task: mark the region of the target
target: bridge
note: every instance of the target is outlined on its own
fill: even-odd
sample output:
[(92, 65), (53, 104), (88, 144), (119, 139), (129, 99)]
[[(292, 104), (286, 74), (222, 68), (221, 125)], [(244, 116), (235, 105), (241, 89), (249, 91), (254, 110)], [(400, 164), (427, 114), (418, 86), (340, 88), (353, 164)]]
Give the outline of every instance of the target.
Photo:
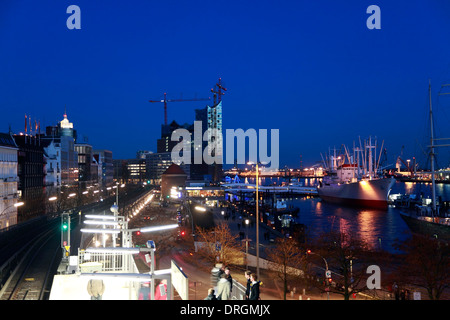
[[(263, 193), (282, 194), (287, 194), (285, 193), (300, 195), (317, 195), (317, 187), (308, 187), (296, 185), (287, 185), (285, 186), (258, 186), (258, 191)], [(223, 184), (226, 192), (256, 192), (256, 184), (242, 183), (229, 183)]]

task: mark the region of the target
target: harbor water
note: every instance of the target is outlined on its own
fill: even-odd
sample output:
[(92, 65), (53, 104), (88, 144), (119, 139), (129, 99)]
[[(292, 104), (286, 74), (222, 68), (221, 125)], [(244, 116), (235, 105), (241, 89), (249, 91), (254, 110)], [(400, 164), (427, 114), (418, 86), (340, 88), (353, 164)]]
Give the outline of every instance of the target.
[[(374, 249), (380, 249), (392, 252), (396, 251), (393, 246), (396, 240), (404, 240), (411, 236), (411, 231), (401, 217), (399, 213), (401, 209), (390, 206), (384, 210), (377, 210), (373, 209), (342, 206), (322, 201), (319, 197), (298, 196), (285, 199), (288, 206), (298, 207), (300, 211), (296, 220), (297, 223), (301, 223), (306, 226), (307, 234), (310, 238), (315, 238), (324, 233), (332, 231), (341, 231), (355, 235), (366, 242)], [(402, 182), (396, 181), (391, 191), (391, 194), (421, 194), (425, 197), (431, 197), (431, 183), (424, 183)], [(436, 195), (446, 201), (450, 200), (450, 184), (436, 184)], [(284, 178), (260, 178), (260, 185), (279, 185), (284, 182)], [(306, 186), (316, 186), (320, 180), (316, 178), (303, 178), (299, 180)], [(248, 183), (254, 183), (254, 179), (248, 179)]]

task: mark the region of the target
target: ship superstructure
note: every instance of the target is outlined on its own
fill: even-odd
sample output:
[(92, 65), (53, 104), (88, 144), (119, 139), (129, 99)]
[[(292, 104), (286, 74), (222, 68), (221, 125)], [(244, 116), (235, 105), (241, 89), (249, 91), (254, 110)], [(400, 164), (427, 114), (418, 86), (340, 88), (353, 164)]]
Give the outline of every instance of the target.
[(344, 145), (344, 153), (339, 152), (337, 155), (335, 148), (332, 156), (331, 153), (324, 162), (327, 174), (320, 183), (317, 189), (319, 196), (325, 201), (346, 205), (382, 208), (386, 208), (388, 204), (388, 196), (395, 179), (391, 178), (384, 178), (379, 173), (380, 169), (380, 161), (382, 154), (382, 145), (380, 151), (377, 156), (377, 142), (371, 138), (368, 138), (363, 145), (359, 139), (359, 147), (354, 146), (352, 156)]

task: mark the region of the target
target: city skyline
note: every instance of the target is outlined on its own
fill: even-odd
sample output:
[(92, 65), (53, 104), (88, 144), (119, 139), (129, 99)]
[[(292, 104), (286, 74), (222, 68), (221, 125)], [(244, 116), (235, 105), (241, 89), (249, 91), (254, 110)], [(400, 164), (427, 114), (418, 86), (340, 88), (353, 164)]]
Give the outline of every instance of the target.
[[(229, 1), (226, 5), (201, 1), (192, 4), (179, 1), (160, 3), (139, 1), (132, 6), (122, 2), (94, 3), (78, 0), (73, 3), (59, 3), (50, 0), (37, 3), (27, 0), (19, 3), (7, 0), (0, 3), (0, 37), (3, 49), (0, 53), (0, 104), (4, 115), (0, 121), (0, 132), (7, 132), (10, 125), (13, 133), (24, 132), (24, 115), (40, 122), (41, 130), (62, 120), (65, 109), (78, 134), (78, 142), (84, 142), (84, 136), (95, 148), (112, 150), (114, 159), (134, 158), (138, 150), (156, 151), (156, 141), (159, 137), (164, 119), (163, 104), (150, 104), (149, 100), (162, 99), (165, 91), (169, 99), (211, 98), (210, 102), (184, 102), (168, 104), (168, 122), (194, 123), (194, 110), (213, 103), (211, 89), (220, 76), (227, 91), (223, 98), (223, 129), (280, 129), (280, 166), (300, 167), (300, 155), (305, 166), (314, 164), (329, 147), (351, 146), (353, 142), (370, 136), (383, 140), (391, 165), (402, 149), (405, 157), (422, 156), (426, 148), (428, 105), (428, 83), (431, 79), (433, 106), (437, 114), (437, 137), (450, 137), (449, 128), (443, 125), (448, 121), (450, 98), (437, 95), (442, 84), (450, 83), (450, 45), (446, 40), (450, 35), (450, 4), (444, 1), (378, 1), (374, 3), (366, 1), (308, 3), (301, 1), (278, 3), (263, 1), (257, 4)], [(65, 23), (71, 15), (65, 11), (70, 4), (78, 5), (81, 10), (81, 30), (69, 30)], [(369, 30), (365, 24), (370, 15), (365, 10), (373, 3), (381, 8), (381, 29)], [(448, 151), (442, 150), (443, 166), (448, 164)]]

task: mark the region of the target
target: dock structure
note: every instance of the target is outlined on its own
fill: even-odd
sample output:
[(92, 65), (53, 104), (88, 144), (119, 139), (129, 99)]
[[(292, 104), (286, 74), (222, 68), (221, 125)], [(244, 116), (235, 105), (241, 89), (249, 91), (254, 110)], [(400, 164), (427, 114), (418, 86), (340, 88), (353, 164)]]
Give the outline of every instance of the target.
[[(318, 195), (316, 187), (309, 187), (293, 185), (288, 185), (286, 186), (258, 186), (259, 192), (264, 193), (271, 194), (275, 194), (283, 196), (308, 195), (314, 196)], [(242, 183), (231, 183), (227, 184), (224, 184), (225, 190), (227, 192), (233, 193), (234, 192), (255, 192), (256, 188), (256, 184)]]

